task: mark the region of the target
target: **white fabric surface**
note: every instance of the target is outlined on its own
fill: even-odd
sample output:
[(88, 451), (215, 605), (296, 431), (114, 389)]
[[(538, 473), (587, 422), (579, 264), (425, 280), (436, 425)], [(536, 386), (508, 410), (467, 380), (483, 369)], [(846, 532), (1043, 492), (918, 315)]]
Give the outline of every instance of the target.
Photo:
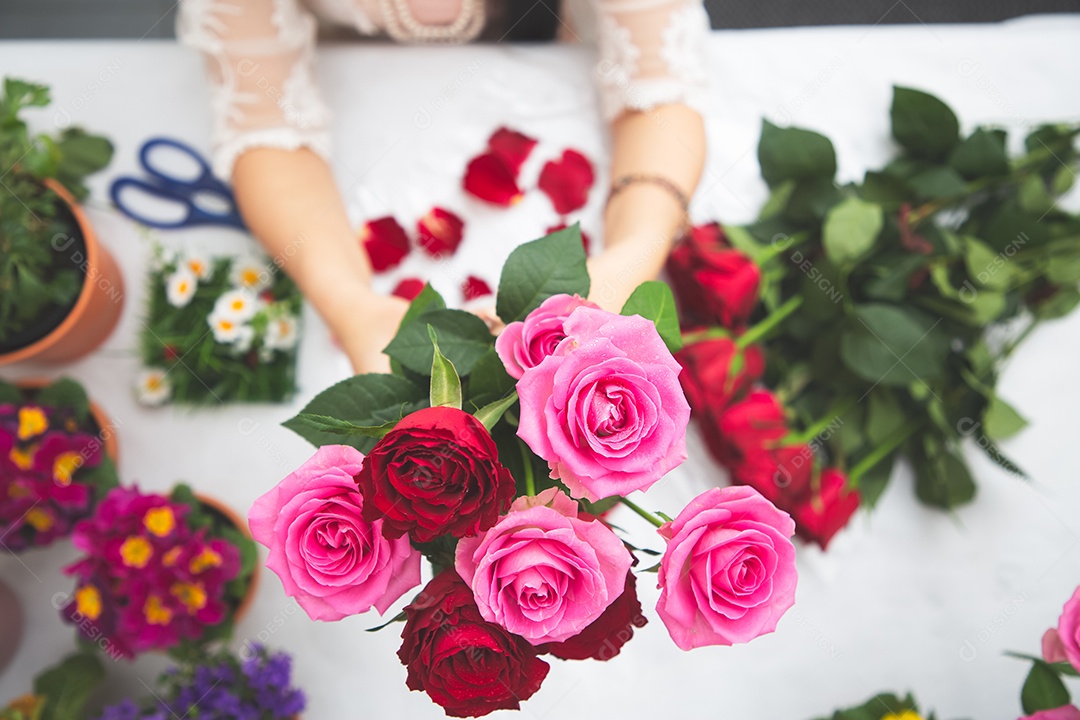
[[(1074, 432), (1080, 421), (1080, 313), (1034, 332), (1002, 377), (1001, 391), (1033, 424), (1003, 449), (1033, 476), (1030, 484), (1009, 478), (973, 447), (968, 454), (981, 488), (976, 503), (950, 516), (917, 505), (908, 469), (899, 470), (876, 513), (860, 513), (827, 553), (800, 546), (798, 603), (773, 634), (742, 647), (677, 651), (652, 609), (657, 594), (646, 579), (639, 585), (650, 623), (612, 662), (555, 663), (544, 687), (523, 709), (525, 718), (719, 718), (772, 720), (808, 718), (888, 688), (915, 690), (925, 704), (947, 717), (1016, 718), (1026, 663), (1002, 657), (1005, 648), (1032, 653), (1080, 578), (1080, 461)], [(710, 120), (710, 164), (694, 207), (698, 219), (748, 220), (766, 195), (754, 157), (760, 117), (820, 129), (837, 143), (841, 179), (855, 178), (890, 155), (887, 106), (894, 81), (939, 93), (958, 110), (964, 126), (993, 121), (1015, 129), (1036, 120), (1079, 116), (1080, 17), (1036, 18), (990, 26), (859, 27), (715, 33), (710, 45), (717, 110)], [(513, 245), (540, 234), (555, 216), (543, 194), (532, 192), (512, 211), (486, 209), (463, 197), (457, 186), (465, 162), (500, 122), (542, 139), (525, 171), (525, 186), (532, 185), (542, 162), (571, 144), (599, 161), (606, 155), (585, 50), (549, 47), (388, 48), (330, 47), (320, 51), (320, 78), (337, 117), (335, 169), (359, 220), (389, 210), (409, 226), (433, 204), (445, 204), (465, 214), (469, 232), (458, 256), (437, 268), (415, 256), (379, 284), (389, 288), (403, 275), (429, 274), (454, 303), (463, 276), (471, 271), (492, 280)], [(347, 374), (347, 365), (310, 312), (300, 359), (301, 394), (295, 405), (186, 411), (141, 409), (131, 398), (148, 242), (134, 226), (101, 201), (111, 175), (134, 171), (137, 146), (148, 136), (169, 134), (208, 148), (210, 114), (199, 58), (169, 42), (0, 43), (3, 73), (46, 81), (54, 87), (55, 109), (39, 115), (41, 127), (70, 118), (114, 137), (118, 154), (108, 174), (95, 179), (91, 218), (125, 270), (129, 296), (121, 325), (99, 353), (62, 371), (81, 379), (119, 425), (122, 479), (161, 491), (182, 478), (241, 509), (312, 453), (306, 443), (277, 425), (315, 393)], [(374, 614), (325, 625), (308, 620), (284, 594), (276, 577), (265, 571), (252, 614), (238, 627), (237, 642), (260, 637), (296, 656), (296, 678), (311, 699), (307, 718), (339, 720), (442, 717), (424, 695), (407, 691), (396, 656), (400, 625), (373, 635)], [(28, 636), (11, 668), (0, 679), (0, 701), (26, 691), (33, 674), (71, 648), (73, 630), (59, 623), (51, 598), (72, 588), (59, 570), (74, 554), (64, 545), (0, 559), (0, 573), (21, 594), (28, 617)], [(722, 477), (693, 435), (690, 461), (651, 492), (645, 504), (670, 512)], [(140, 692), (164, 662), (156, 657), (110, 668), (110, 693)], [(226, 229), (175, 232), (168, 241), (213, 250), (242, 247), (246, 238)], [(614, 519), (643, 543), (660, 544), (645, 524), (622, 510)], [(582, 223), (596, 237), (602, 192), (594, 192)], [(350, 81), (354, 68), (392, 65), (395, 71)], [(4, 377), (42, 375), (42, 369), (3, 369)]]

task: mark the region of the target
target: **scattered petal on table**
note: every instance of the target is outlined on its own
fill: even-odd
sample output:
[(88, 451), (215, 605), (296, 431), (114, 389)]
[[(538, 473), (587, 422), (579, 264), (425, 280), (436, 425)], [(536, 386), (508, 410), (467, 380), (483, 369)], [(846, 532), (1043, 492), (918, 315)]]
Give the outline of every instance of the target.
[(424, 281), (417, 278), (406, 278), (401, 280), (393, 290), (391, 294), (409, 301), (413, 300), (419, 295), (426, 285)]
[(475, 299), (493, 294), (491, 287), (485, 280), (470, 274), (462, 284), (462, 292), (465, 300), (470, 301)]
[(501, 157), (490, 152), (476, 157), (468, 164), (463, 182), (465, 191), (477, 198), (496, 205), (506, 207), (516, 204), (522, 198), (523, 194), (517, 183), (514, 173)]
[(382, 272), (398, 265), (410, 251), (409, 239), (401, 225), (391, 215), (367, 222), (360, 230), (360, 240), (368, 254), (373, 268), (375, 272)]
[(436, 258), (446, 255), (452, 255), (457, 249), (463, 239), (464, 223), (459, 216), (452, 212), (443, 208), (435, 207), (420, 219), (417, 224), (418, 242), (422, 250), (430, 256)]
[(493, 154), (501, 158), (507, 166), (516, 177), (521, 167), (531, 153), (538, 141), (515, 130), (505, 127), (499, 127), (488, 140), (488, 150)]
[(564, 150), (562, 157), (558, 160), (547, 162), (542, 169), (539, 180), (539, 187), (551, 200), (557, 212), (564, 215), (579, 209), (585, 205), (591, 187), (595, 178), (591, 162), (583, 155), (576, 150)]

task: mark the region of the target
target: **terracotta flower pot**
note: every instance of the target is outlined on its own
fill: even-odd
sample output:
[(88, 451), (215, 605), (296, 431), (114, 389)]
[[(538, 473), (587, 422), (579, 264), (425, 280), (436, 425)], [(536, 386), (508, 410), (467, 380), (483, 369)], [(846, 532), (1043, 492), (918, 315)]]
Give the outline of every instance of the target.
[(66, 239), (54, 246), (55, 251), (72, 253), (72, 259), (83, 269), (84, 281), (73, 307), (63, 320), (43, 337), (25, 346), (0, 355), (0, 365), (29, 361), (52, 363), (70, 362), (92, 352), (107, 338), (114, 328), (121, 314), (124, 296), (122, 275), (115, 260), (99, 242), (83, 210), (67, 190), (51, 179), (44, 183), (64, 201), (78, 225), (77, 231), (85, 247), (85, 252), (74, 243)]
[[(117, 434), (115, 428), (102, 408), (96, 403), (90, 400), (90, 414), (98, 429), (97, 437), (103, 442), (105, 454), (117, 465), (119, 460)], [(29, 390), (36, 390), (50, 385), (52, 381), (38, 378), (19, 380), (15, 383), (18, 387)]]
[[(225, 518), (247, 538), (254, 542), (247, 522), (228, 506), (215, 498), (199, 493), (195, 493), (195, 498), (202, 504)], [(233, 613), (232, 620), (234, 624), (239, 622), (249, 610), (257, 589), (260, 573), (260, 564), (256, 563), (252, 572), (245, 595)]]

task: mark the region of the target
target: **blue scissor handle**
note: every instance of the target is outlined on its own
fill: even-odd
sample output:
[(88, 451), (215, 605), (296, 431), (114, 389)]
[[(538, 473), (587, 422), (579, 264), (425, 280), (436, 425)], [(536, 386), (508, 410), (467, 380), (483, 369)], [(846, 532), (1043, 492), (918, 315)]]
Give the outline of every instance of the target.
[[(110, 192), (113, 204), (125, 214), (141, 223), (160, 229), (174, 229), (193, 225), (212, 224), (224, 225), (242, 229), (246, 227), (241, 217), (232, 192), (228, 184), (214, 176), (210, 165), (197, 150), (182, 142), (168, 138), (156, 137), (145, 141), (140, 150), (139, 161), (148, 178), (120, 177), (112, 184)], [(129, 188), (158, 199), (180, 204), (186, 210), (180, 219), (171, 221), (147, 217), (124, 201), (122, 197), (124, 190)], [(193, 178), (178, 178), (156, 167), (152, 160), (152, 152), (158, 147), (169, 147), (186, 155), (198, 165), (199, 175)], [(210, 195), (221, 201), (228, 210), (222, 213), (210, 212), (199, 207), (197, 200), (199, 195)]]

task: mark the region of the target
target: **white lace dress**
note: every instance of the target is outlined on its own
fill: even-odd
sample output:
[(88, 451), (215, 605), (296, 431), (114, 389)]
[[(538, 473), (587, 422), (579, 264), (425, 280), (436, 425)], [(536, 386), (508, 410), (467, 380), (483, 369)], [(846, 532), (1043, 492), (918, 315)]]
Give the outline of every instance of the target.
[[(214, 122), (214, 171), (227, 179), (239, 154), (252, 147), (309, 148), (328, 158), (330, 114), (319, 93), (314, 76), (315, 13), (332, 22), (349, 25), (366, 34), (379, 34), (384, 26), (380, 0), (222, 0), (181, 0), (176, 33), (182, 42), (201, 51), (206, 59), (212, 94)], [(647, 111), (659, 104), (682, 103), (701, 110), (707, 87), (705, 48), (709, 25), (701, 0), (565, 0), (564, 14), (579, 28), (593, 25), (599, 54), (595, 72), (604, 115), (610, 120), (629, 109)]]

